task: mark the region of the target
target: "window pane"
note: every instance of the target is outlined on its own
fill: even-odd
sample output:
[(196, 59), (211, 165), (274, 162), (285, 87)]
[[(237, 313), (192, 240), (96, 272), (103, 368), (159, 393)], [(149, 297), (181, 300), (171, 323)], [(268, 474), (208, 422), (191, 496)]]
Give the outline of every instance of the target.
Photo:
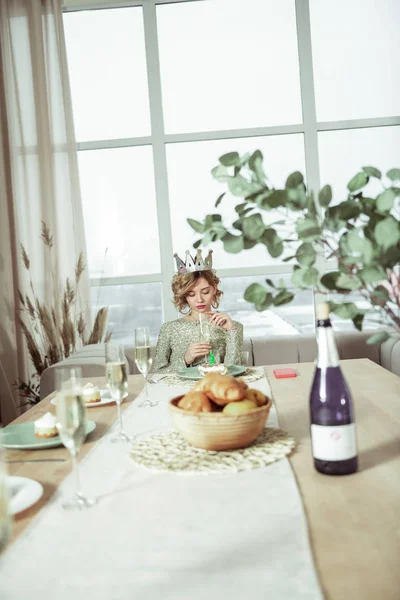
[(101, 287), (95, 286), (91, 287), (91, 296), (92, 310), (94, 311), (102, 306), (108, 306), (109, 310), (108, 317), (108, 329), (112, 331), (112, 338), (126, 344), (134, 345), (134, 328), (146, 326), (150, 328), (150, 334), (152, 343), (156, 342), (162, 321), (161, 283), (147, 283), (145, 284), (103, 286)]
[(399, 34), (400, 4), (397, 0), (352, 0), (310, 0), (311, 24), (317, 115), (318, 121), (394, 116), (400, 114), (400, 88), (397, 75), (400, 71), (400, 38)]
[(92, 277), (135, 275), (160, 272), (160, 258), (152, 154), (151, 148), (147, 146), (78, 152), (87, 248), (88, 252), (89, 272)]
[(142, 11), (140, 7), (132, 8), (73, 12), (64, 14), (64, 22), (76, 134), (77, 141), (88, 141), (150, 135), (149, 105)]
[[(221, 279), (221, 288), (224, 292), (223, 299), (219, 308), (229, 313), (232, 318), (242, 323), (244, 327), (244, 336), (254, 338), (275, 335), (296, 335), (302, 332), (314, 332), (314, 318), (312, 290), (304, 290), (296, 292), (295, 299), (289, 304), (279, 307), (275, 307), (263, 312), (257, 312), (252, 304), (245, 301), (243, 296), (246, 288), (251, 284), (256, 282), (265, 285), (265, 277), (260, 276), (250, 277), (225, 278)], [(293, 289), (290, 283), (290, 275), (289, 274), (268, 276), (276, 285), (282, 278), (289, 289)]]
[[(288, 174), (298, 169), (305, 174), (303, 136), (299, 134), (227, 140), (172, 144), (167, 145), (168, 173), (172, 231), (174, 251), (184, 255), (185, 250), (190, 248), (199, 237), (187, 223), (186, 219), (191, 218), (203, 221), (206, 214), (219, 212), (227, 226), (235, 221), (237, 217), (234, 207), (241, 202), (240, 198), (226, 194), (220, 205), (215, 209), (215, 202), (218, 196), (228, 188), (217, 182), (211, 175), (211, 169), (218, 164), (218, 157), (230, 151), (237, 151), (241, 154), (260, 149), (264, 156), (264, 166), (269, 179), (276, 186), (284, 185)], [(228, 254), (223, 250), (222, 241), (212, 245), (214, 252), (214, 263), (217, 269), (225, 268), (259, 266), (277, 263), (283, 259), (272, 259), (262, 244), (238, 254)], [(265, 221), (268, 215), (273, 221), (277, 216), (267, 212), (263, 213)]]
[(165, 126), (167, 133), (214, 130), (300, 123), (302, 119), (294, 0), (218, 0), (213, 2), (187, 2), (170, 5), (157, 6), (157, 13)]
[[(322, 132), (318, 135), (319, 147), (321, 185), (330, 184), (333, 189), (335, 203), (345, 200), (348, 194), (347, 185), (351, 178), (364, 166), (375, 166), (384, 173), (400, 164), (400, 127), (380, 127), (375, 128)], [(367, 188), (369, 194), (376, 195), (382, 191), (382, 185), (378, 180), (371, 178)]]

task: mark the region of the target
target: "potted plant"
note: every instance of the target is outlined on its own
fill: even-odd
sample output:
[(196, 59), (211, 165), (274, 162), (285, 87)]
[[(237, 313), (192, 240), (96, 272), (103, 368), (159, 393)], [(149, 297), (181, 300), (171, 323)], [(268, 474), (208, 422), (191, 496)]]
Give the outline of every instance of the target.
[[(236, 253), (253, 248), (257, 244), (262, 244), (270, 255), (275, 258), (284, 255), (283, 262), (293, 262), (291, 282), (294, 289), (312, 288), (321, 295), (341, 294), (341, 302), (330, 301), (330, 311), (345, 319), (351, 319), (357, 329), (361, 330), (366, 313), (373, 312), (386, 328), (369, 338), (369, 343), (382, 342), (393, 332), (400, 332), (400, 205), (400, 169), (389, 169), (385, 179), (376, 167), (364, 167), (348, 182), (348, 196), (340, 202), (333, 201), (331, 185), (325, 185), (317, 195), (307, 190), (303, 175), (297, 171), (290, 174), (283, 189), (274, 188), (264, 172), (262, 153), (257, 149), (254, 153), (241, 156), (236, 152), (231, 152), (220, 157), (218, 165), (212, 169), (213, 177), (226, 186), (233, 197), (239, 199), (235, 209), (238, 218), (229, 225), (223, 223), (220, 213), (208, 214), (203, 223), (189, 218), (188, 223), (202, 237), (193, 244), (195, 248), (220, 240), (227, 252)], [(245, 299), (254, 304), (258, 312), (290, 302), (295, 296), (282, 281), (277, 285), (267, 278), (265, 286), (255, 282), (245, 290)], [(368, 184), (372, 177), (379, 180), (382, 186), (380, 193), (375, 198), (368, 193)], [(356, 290), (369, 307), (363, 308), (349, 300), (348, 296)], [(325, 272), (323, 258), (336, 260), (332, 271)], [(225, 196), (226, 192), (220, 195), (215, 204), (216, 209)]]

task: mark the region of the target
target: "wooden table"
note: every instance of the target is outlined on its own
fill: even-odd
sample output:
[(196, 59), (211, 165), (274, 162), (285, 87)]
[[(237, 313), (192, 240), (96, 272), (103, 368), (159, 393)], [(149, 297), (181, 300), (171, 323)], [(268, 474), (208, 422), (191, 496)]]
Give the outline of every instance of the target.
[[(311, 543), (321, 583), (327, 599), (342, 600), (399, 600), (400, 596), (400, 378), (366, 359), (345, 361), (341, 363), (354, 397), (356, 414), (360, 462), (360, 469), (357, 474), (344, 477), (330, 477), (317, 473), (313, 467), (310, 447), (308, 405), (309, 392), (314, 366), (308, 363), (290, 365), (298, 371), (299, 378), (276, 380), (272, 371), (277, 366), (267, 366), (266, 370), (279, 416), (281, 427), (291, 432), (298, 440), (298, 448), (290, 459), (304, 503), (308, 519)], [(34, 517), (70, 470), (69, 454), (65, 448), (56, 448), (43, 451), (9, 451), (8, 460), (35, 458), (66, 458), (66, 463), (9, 464), (9, 474), (36, 478), (44, 485), (45, 495), (39, 503), (18, 516), (14, 524), (14, 540)], [(98, 424), (79, 453), (81, 460), (116, 419), (116, 407), (111, 405), (88, 410), (88, 416)], [(22, 422), (36, 419), (49, 410), (55, 411), (48, 397), (15, 421)], [(122, 406), (127, 407), (143, 388), (143, 377), (129, 376), (129, 396)]]
[(342, 477), (325, 476), (315, 471), (313, 467), (309, 430), (308, 399), (314, 365), (309, 363), (287, 365), (297, 370), (300, 376), (292, 379), (275, 379), (272, 366), (265, 367), (278, 413), (280, 426), (293, 434), (300, 444), (290, 459), (302, 497), (308, 519), (312, 547), (322, 586), (327, 599), (399, 600), (400, 596), (400, 378), (367, 359), (341, 361), (341, 365), (352, 392), (355, 406), (359, 454), (359, 473)]

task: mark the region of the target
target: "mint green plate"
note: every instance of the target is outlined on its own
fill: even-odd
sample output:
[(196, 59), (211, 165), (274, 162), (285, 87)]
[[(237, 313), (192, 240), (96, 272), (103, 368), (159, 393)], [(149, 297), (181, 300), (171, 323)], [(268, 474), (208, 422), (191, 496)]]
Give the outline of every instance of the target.
[[(63, 445), (58, 435), (47, 439), (36, 437), (34, 431), (34, 422), (26, 422), (24, 423), (6, 426), (2, 431), (1, 441), (0, 445), (7, 448), (20, 449), (42, 449), (55, 447)], [(86, 424), (86, 435), (94, 431), (96, 427), (96, 423), (87, 419)]]
[[(198, 380), (202, 378), (203, 374), (199, 371), (198, 367), (188, 367), (187, 369), (181, 370), (176, 373), (179, 377), (186, 379), (194, 380)], [(232, 365), (227, 367), (228, 372), (227, 373), (228, 375), (237, 376), (242, 375), (246, 370), (245, 366), (236, 365)]]

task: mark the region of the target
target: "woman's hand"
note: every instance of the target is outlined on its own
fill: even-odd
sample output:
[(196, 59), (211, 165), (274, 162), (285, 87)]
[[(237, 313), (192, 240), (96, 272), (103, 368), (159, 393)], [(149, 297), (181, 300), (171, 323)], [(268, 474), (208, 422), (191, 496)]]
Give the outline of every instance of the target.
[(193, 363), (195, 359), (206, 355), (210, 352), (211, 348), (211, 344), (204, 342), (195, 342), (190, 344), (185, 354), (184, 359), (186, 364), (189, 365)]
[(222, 327), (225, 331), (234, 330), (234, 324), (231, 318), (228, 314), (218, 312), (214, 311), (216, 312), (211, 312), (207, 313), (209, 316), (209, 321), (212, 325)]

